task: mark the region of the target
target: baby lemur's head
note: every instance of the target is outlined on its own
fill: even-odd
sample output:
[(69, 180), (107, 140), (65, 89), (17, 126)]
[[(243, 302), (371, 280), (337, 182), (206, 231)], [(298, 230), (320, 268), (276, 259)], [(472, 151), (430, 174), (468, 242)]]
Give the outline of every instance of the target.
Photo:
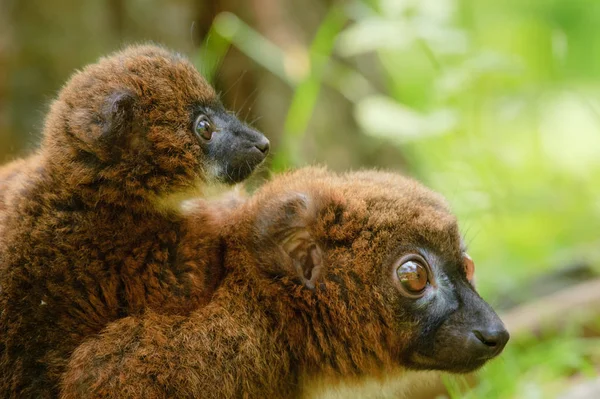
[(243, 208), (249, 227), (236, 224), (237, 233), (252, 239), (245, 247), (259, 264), (244, 272), (254, 276), (265, 298), (274, 298), (280, 309), (289, 309), (288, 330), (294, 340), (302, 341), (300, 358), (307, 356), (315, 367), (325, 367), (342, 374), (368, 372), (374, 368), (401, 367), (467, 372), (476, 369), (501, 352), (510, 337), (502, 322), (492, 309), (477, 293), (472, 283), (473, 263), (466, 253), (455, 219), (442, 197), (414, 181), (395, 174), (378, 172), (361, 172), (336, 175), (321, 169), (308, 168), (280, 177), (264, 187)]
[(269, 141), (259, 132), (244, 124), (222, 106), (214, 90), (185, 57), (153, 45), (130, 46), (84, 68), (73, 76), (62, 89), (47, 118), (42, 152), (67, 176), (76, 175), (73, 179), (77, 184), (111, 187), (135, 196), (155, 195), (159, 196), (188, 189), (201, 183), (213, 181), (236, 183), (246, 178), (265, 158), (269, 150)]

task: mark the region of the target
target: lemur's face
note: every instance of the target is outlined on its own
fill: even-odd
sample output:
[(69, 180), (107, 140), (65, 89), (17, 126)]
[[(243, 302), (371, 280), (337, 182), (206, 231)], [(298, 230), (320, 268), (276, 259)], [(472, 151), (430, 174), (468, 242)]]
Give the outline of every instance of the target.
[(186, 59), (173, 59), (166, 62), (159, 56), (147, 61), (153, 65), (152, 72), (144, 82), (144, 90), (149, 94), (152, 102), (145, 101), (138, 93), (142, 105), (141, 112), (137, 117), (145, 120), (148, 130), (147, 136), (154, 148), (152, 154), (161, 155), (154, 158), (161, 169), (171, 169), (176, 175), (180, 171), (195, 171), (205, 182), (237, 183), (247, 178), (266, 157), (269, 151), (269, 141), (263, 134), (240, 121), (234, 114), (223, 107), (213, 89)]
[[(326, 345), (335, 339), (341, 340), (341, 347), (352, 350), (351, 366), (357, 369), (370, 362), (384, 368), (389, 365), (420, 369), (445, 370), (460, 373), (474, 370), (501, 353), (510, 336), (495, 312), (476, 292), (472, 284), (474, 265), (462, 244), (456, 220), (441, 196), (413, 181), (394, 174), (375, 172), (360, 172), (339, 176), (320, 170), (307, 169), (292, 174), (258, 193), (253, 200), (258, 204), (265, 202), (254, 236), (267, 238), (255, 245), (257, 258), (262, 262), (260, 269), (273, 278), (273, 285), (283, 286), (281, 295), (295, 296), (291, 302), (301, 304), (300, 311), (313, 310), (317, 326), (326, 324), (318, 345)], [(296, 289), (299, 284), (311, 291)], [(276, 250), (264, 251), (275, 244)], [(330, 356), (339, 356), (339, 348)], [(273, 261), (271, 252), (280, 257)]]
[[(367, 209), (359, 208), (360, 215), (365, 214), (363, 222), (356, 225), (358, 241), (368, 232), (372, 248), (365, 244), (362, 248), (363, 264), (353, 264), (361, 272), (357, 274), (377, 273), (364, 281), (373, 281), (373, 290), (380, 293), (392, 310), (390, 325), (404, 341), (408, 332), (411, 337), (397, 355), (400, 365), (411, 368), (444, 370), (459, 373), (473, 371), (501, 353), (509, 339), (509, 334), (497, 314), (477, 293), (473, 285), (474, 264), (463, 246), (456, 220), (438, 196), (415, 184), (402, 186), (390, 181), (386, 191), (382, 183), (378, 195), (369, 195), (365, 200)], [(383, 252), (386, 256), (376, 257), (377, 251)], [(352, 213), (348, 211), (348, 217), (352, 219)], [(361, 245), (354, 241), (353, 246)]]
[(149, 192), (159, 197), (185, 191), (207, 182), (237, 183), (247, 178), (266, 157), (269, 150), (269, 141), (259, 132), (249, 127), (223, 108), (214, 90), (189, 61), (181, 56), (156, 46), (133, 46), (107, 57), (75, 74), (62, 91), (49, 116), (48, 126), (54, 127), (47, 132), (47, 143), (61, 153), (68, 144), (76, 161), (81, 161), (105, 180), (111, 179), (125, 184), (126, 190), (144, 195)]
[(403, 364), (409, 367), (420, 369), (437, 369), (460, 373), (473, 371), (501, 353), (509, 339), (509, 334), (500, 319), (490, 306), (477, 293), (468, 278), (472, 269), (472, 261), (466, 253), (461, 257), (451, 257), (444, 253), (418, 245), (411, 248), (402, 248), (398, 259), (389, 266), (388, 276), (398, 293), (397, 303), (405, 309), (409, 309), (410, 316), (408, 320), (399, 319), (413, 323), (415, 336), (410, 345), (401, 355)]
[(206, 166), (205, 170), (208, 178), (225, 183), (237, 183), (247, 178), (257, 166), (262, 163), (269, 151), (269, 140), (260, 132), (245, 125), (230, 112), (226, 111), (218, 102), (211, 105), (199, 106), (194, 109), (191, 129), (202, 150)]

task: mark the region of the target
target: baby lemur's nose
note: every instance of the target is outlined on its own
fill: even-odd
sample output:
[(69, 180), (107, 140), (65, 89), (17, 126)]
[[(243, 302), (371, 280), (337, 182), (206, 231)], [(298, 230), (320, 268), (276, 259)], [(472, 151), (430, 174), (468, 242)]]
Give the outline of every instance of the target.
[(261, 151), (264, 155), (268, 154), (270, 147), (270, 143), (268, 139), (266, 137), (262, 136), (254, 144), (255, 147)]
[(510, 336), (507, 330), (502, 326), (500, 327), (483, 328), (474, 330), (471, 332), (476, 338), (478, 342), (481, 351), (488, 352), (490, 356), (494, 356), (500, 353), (508, 341)]

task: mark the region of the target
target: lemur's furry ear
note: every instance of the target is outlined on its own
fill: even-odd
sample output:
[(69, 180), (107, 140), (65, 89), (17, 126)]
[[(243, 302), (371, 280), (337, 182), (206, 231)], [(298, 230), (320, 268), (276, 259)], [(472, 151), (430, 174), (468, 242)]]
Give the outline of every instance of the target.
[(100, 140), (114, 140), (128, 131), (133, 128), (132, 123), (134, 119), (134, 109), (137, 100), (135, 94), (127, 90), (116, 90), (107, 97), (106, 102), (102, 110), (102, 128)]
[(291, 261), (296, 276), (303, 285), (310, 289), (314, 289), (316, 283), (320, 277), (323, 267), (323, 257), (322, 250), (306, 230), (299, 230), (286, 237), (280, 245), (281, 248)]
[(102, 106), (97, 110), (86, 108), (73, 109), (67, 119), (68, 129), (80, 140), (84, 147), (104, 160), (114, 156), (120, 148), (124, 148), (127, 144), (129, 132), (134, 129), (134, 115), (137, 98), (135, 94), (127, 90), (117, 89), (105, 96)]
[(107, 161), (119, 157), (123, 149), (127, 148), (132, 139), (131, 132), (136, 129), (135, 122), (135, 110), (137, 99), (135, 94), (127, 90), (118, 89), (105, 96), (103, 104), (98, 111), (87, 108), (80, 108), (72, 111), (66, 122), (69, 126), (69, 130), (79, 139), (84, 150), (93, 154), (103, 161)]
[(279, 276), (284, 275), (292, 278), (310, 289), (314, 289), (316, 284), (320, 277), (324, 266), (322, 249), (316, 241), (312, 230), (315, 223), (318, 211), (314, 199), (303, 193), (295, 193), (287, 199), (276, 204), (273, 208), (265, 209), (265, 217), (259, 218), (259, 234), (265, 239), (270, 241), (271, 245), (275, 245), (279, 254), (278, 258), (269, 267), (271, 273)]
[(476, 287), (475, 280), (475, 267), (474, 262), (470, 256), (466, 253), (464, 253), (463, 256), (463, 260), (464, 264), (463, 265), (464, 269), (467, 279), (471, 285), (475, 288)]

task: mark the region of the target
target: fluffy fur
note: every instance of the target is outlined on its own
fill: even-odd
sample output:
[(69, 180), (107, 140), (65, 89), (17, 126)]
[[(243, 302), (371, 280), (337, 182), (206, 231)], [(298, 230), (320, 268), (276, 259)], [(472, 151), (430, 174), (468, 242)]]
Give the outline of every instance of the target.
[[(151, 308), (163, 313), (185, 314), (208, 300), (219, 271), (210, 267), (220, 264), (218, 243), (214, 239), (214, 217), (204, 212), (189, 220), (178, 209), (166, 207), (167, 199), (198, 188), (211, 179), (229, 182), (242, 180), (266, 155), (268, 141), (259, 133), (245, 126), (223, 109), (211, 87), (185, 58), (155, 45), (129, 47), (77, 72), (64, 87), (52, 105), (45, 123), (43, 144), (34, 156), (11, 163), (0, 171), (0, 397), (45, 398), (58, 396), (58, 380), (72, 351), (86, 337), (100, 331), (110, 321)], [(199, 113), (209, 115), (215, 135), (207, 141), (194, 132), (194, 121)], [(225, 171), (223, 175), (217, 174), (216, 169)]]
[[(436, 347), (436, 331), (453, 328), (462, 334), (453, 347), (460, 353), (460, 342), (465, 341), (461, 326), (481, 311), (462, 303), (462, 297), (478, 298), (468, 281), (463, 266), (463, 252), (456, 222), (442, 198), (414, 181), (392, 174), (363, 171), (339, 176), (320, 169), (309, 168), (279, 177), (264, 187), (231, 216), (222, 230), (226, 275), (210, 303), (186, 317), (162, 315), (151, 311), (142, 316), (128, 317), (111, 324), (99, 336), (88, 340), (75, 351), (63, 380), (63, 399), (88, 398), (298, 398), (324, 381), (356, 380), (365, 377), (380, 377), (403, 368), (449, 369), (476, 368), (485, 362), (457, 353), (454, 360), (433, 357), (419, 366), (412, 360), (421, 343)], [(431, 261), (438, 283), (430, 285), (422, 299), (411, 299), (401, 295), (392, 278), (396, 259), (411, 251), (419, 251)], [(480, 297), (481, 309), (487, 309)]]

